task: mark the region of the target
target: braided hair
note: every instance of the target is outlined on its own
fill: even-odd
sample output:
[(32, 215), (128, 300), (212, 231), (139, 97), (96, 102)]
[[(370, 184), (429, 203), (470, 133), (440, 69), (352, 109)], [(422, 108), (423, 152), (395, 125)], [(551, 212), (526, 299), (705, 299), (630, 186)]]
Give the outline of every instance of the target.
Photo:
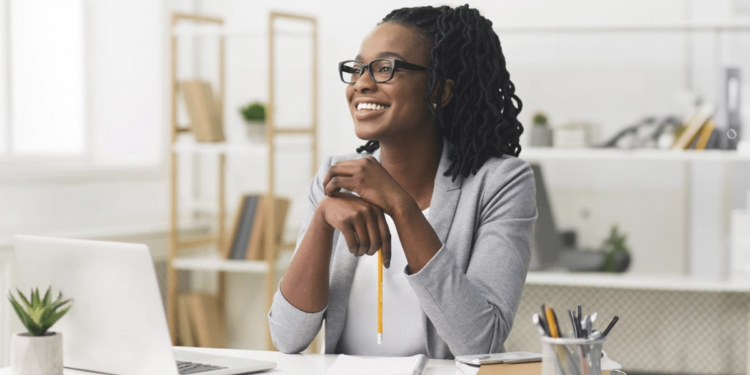
[[(450, 165), (445, 175), (451, 175), (454, 181), (459, 174), (465, 177), (475, 173), (491, 157), (500, 157), (505, 154), (519, 156), (521, 149), (519, 138), (524, 128), (517, 118), (522, 108), (522, 102), (515, 93), (515, 87), (506, 68), (506, 63), (498, 37), (492, 28), (492, 22), (480, 15), (478, 10), (469, 8), (468, 4), (454, 9), (448, 6), (404, 8), (392, 11), (380, 22), (394, 22), (402, 25), (416, 28), (420, 44), (431, 46), (428, 76), (428, 88), (424, 100), (436, 120), (440, 133), (455, 145), (449, 155)], [(442, 101), (446, 78), (455, 80), (452, 100), (444, 107), (433, 108), (428, 98), (435, 92), (437, 104)], [(363, 151), (371, 153), (379, 148), (379, 141), (370, 141), (357, 149), (358, 154)]]

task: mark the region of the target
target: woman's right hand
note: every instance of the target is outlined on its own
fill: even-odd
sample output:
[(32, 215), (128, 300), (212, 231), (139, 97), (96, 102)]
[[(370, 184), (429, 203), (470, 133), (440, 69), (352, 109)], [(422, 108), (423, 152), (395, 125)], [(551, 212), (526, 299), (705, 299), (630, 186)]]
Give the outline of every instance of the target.
[(350, 252), (356, 256), (373, 255), (381, 248), (383, 259), (383, 263), (386, 268), (390, 267), (391, 251), (391, 235), (383, 211), (377, 206), (371, 204), (359, 197), (349, 193), (334, 193), (320, 201), (317, 211), (321, 219), (332, 229), (339, 230), (344, 237)]

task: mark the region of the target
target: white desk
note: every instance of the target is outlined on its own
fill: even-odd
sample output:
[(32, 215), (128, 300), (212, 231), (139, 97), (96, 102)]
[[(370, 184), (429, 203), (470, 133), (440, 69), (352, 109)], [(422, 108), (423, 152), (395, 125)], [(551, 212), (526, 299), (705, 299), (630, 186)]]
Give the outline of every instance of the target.
[[(246, 350), (224, 349), (186, 348), (179, 347), (180, 350), (192, 350), (209, 354), (226, 355), (261, 360), (276, 362), (278, 367), (270, 371), (258, 373), (262, 374), (295, 374), (324, 375), (327, 370), (334, 362), (337, 356), (335, 355), (311, 354), (284, 354), (279, 352)], [(433, 360), (429, 360), (427, 370), (424, 375), (464, 375), (455, 365), (455, 362), (451, 360)], [(91, 372), (86, 372), (65, 369), (64, 375), (91, 375)], [(0, 369), (0, 375), (11, 375), (10, 368)]]

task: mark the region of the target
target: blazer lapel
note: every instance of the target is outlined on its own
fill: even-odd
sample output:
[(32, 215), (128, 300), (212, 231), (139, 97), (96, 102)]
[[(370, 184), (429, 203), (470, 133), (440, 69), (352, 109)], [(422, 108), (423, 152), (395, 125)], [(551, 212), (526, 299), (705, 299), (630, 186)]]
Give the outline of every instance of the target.
[(444, 245), (453, 221), (461, 190), (462, 176), (458, 176), (454, 182), (450, 176), (443, 176), (450, 165), (450, 161), (448, 157), (449, 153), (453, 146), (449, 141), (444, 140), (444, 144), (441, 159), (435, 179), (433, 194), (431, 200), (428, 220), (432, 226), (439, 238)]

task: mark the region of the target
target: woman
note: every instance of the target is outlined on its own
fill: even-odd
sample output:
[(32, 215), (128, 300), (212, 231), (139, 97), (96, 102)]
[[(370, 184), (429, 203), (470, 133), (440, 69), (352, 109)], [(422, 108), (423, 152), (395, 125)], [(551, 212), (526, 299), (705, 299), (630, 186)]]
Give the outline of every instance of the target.
[[(342, 62), (339, 68), (358, 138), (369, 141), (352, 155), (327, 159), (311, 184), (308, 203), (296, 251), (268, 315), (273, 342), (283, 353), (304, 351), (326, 320), (325, 353), (396, 356), (425, 354), (432, 358), (452, 358), (457, 355), (501, 352), (512, 325), (527, 271), (536, 212), (533, 174), (527, 163), (516, 158), (520, 152), (519, 137), (523, 129), (517, 117), (522, 105), (509, 78), (498, 37), (491, 28), (491, 22), (469, 7), (403, 8), (392, 12), (364, 39), (356, 60)], [(376, 253), (381, 249), (384, 261), (384, 336), (382, 346), (377, 343)]]

